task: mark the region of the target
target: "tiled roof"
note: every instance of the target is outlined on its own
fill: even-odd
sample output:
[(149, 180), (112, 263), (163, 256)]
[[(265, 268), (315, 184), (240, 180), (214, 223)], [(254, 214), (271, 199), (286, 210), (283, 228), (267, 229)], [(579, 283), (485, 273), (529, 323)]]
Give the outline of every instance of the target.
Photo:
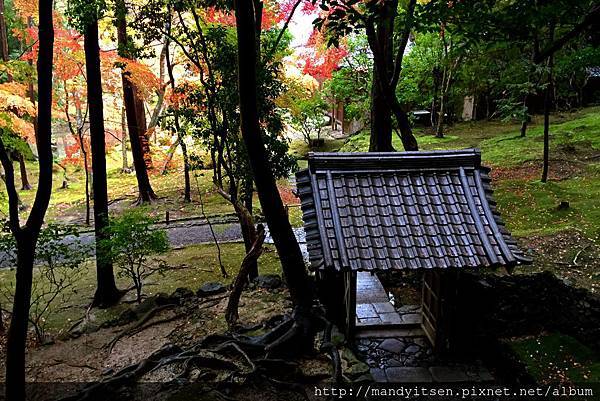
[(600, 76), (600, 66), (595, 66), (591, 67), (587, 67), (586, 70), (588, 77), (593, 78), (599, 78)]
[(406, 152), (398, 153), (310, 153), (307, 169), (297, 173), (297, 186), (301, 201), (309, 255), (312, 269), (357, 270), (509, 266), (531, 261), (521, 252), (505, 227), (495, 207), (490, 184), (489, 169), (481, 166), (481, 156), (479, 150), (469, 149), (458, 151)]

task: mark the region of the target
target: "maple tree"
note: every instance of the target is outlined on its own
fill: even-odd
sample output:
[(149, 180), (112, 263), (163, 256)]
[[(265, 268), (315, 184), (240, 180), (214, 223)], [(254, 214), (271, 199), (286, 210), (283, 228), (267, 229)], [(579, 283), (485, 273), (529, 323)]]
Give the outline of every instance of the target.
[(348, 52), (343, 44), (336, 47), (327, 46), (327, 41), (319, 30), (313, 30), (300, 56), (303, 70), (304, 73), (314, 77), (317, 81), (322, 82), (331, 78), (334, 71), (338, 69), (342, 60), (348, 55)]

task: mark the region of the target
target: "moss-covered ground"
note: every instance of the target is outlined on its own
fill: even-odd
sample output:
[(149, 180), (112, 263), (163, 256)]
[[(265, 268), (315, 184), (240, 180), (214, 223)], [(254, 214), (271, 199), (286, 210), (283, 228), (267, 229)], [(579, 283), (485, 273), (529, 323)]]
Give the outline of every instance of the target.
[(515, 339), (509, 342), (510, 347), (525, 364), (528, 373), (539, 383), (578, 383), (589, 382), (596, 383), (600, 382), (600, 362), (596, 354), (589, 348), (572, 337), (556, 333), (546, 333), (539, 336)]

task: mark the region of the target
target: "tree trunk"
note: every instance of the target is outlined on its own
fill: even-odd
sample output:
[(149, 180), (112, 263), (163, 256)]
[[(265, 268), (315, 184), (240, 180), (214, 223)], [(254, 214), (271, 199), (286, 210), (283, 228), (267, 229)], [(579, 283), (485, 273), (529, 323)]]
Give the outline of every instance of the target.
[(527, 128), (529, 121), (529, 115), (527, 107), (527, 103), (528, 97), (529, 96), (525, 95), (523, 101), (523, 107), (525, 111), (525, 112), (520, 131), (520, 136), (525, 138), (526, 134)]
[(392, 73), (394, 67), (393, 62), (393, 39), (395, 12), (389, 8), (394, 7), (398, 4), (393, 0), (378, 18), (376, 30), (377, 41), (381, 47), (381, 51), (382, 63), (386, 66), (386, 71), (379, 71), (377, 63), (373, 67), (373, 76), (371, 92), (371, 127), (369, 152), (390, 152), (395, 150), (392, 144), (392, 111), (379, 83), (380, 78), (388, 80)]
[(240, 298), (250, 272), (252, 265), (256, 265), (258, 259), (262, 252), (262, 248), (265, 237), (264, 227), (260, 224), (257, 230), (253, 230), (255, 231), (254, 235), (255, 239), (250, 248), (246, 253), (241, 265), (240, 270), (234, 281), (233, 287), (229, 297), (225, 315), (226, 321), (230, 329), (234, 328), (239, 317), (238, 312), (238, 307)]
[(552, 74), (551, 72), (553, 55), (552, 57), (551, 55), (548, 62), (550, 70), (548, 78), (549, 80), (548, 85), (545, 91), (544, 100), (544, 118), (543, 141), (543, 167), (542, 171), (541, 182), (547, 182), (549, 169), (549, 131), (550, 121), (549, 121), (551, 105), (552, 89)]
[(375, 65), (373, 68), (373, 81), (371, 91), (371, 126), (369, 152), (389, 152), (394, 150), (392, 143), (392, 136), (393, 132), (392, 125), (392, 115), (391, 110), (384, 96), (378, 83), (379, 76)]
[(19, 165), (20, 169), (21, 183), (22, 183), (21, 190), (28, 190), (32, 189), (28, 179), (26, 167), (25, 160), (23, 155), (19, 153), (18, 156)]
[(9, 225), (17, 243), (17, 266), (12, 316), (7, 338), (6, 359), (6, 400), (17, 401), (25, 401), (25, 354), (32, 283), (34, 257), (37, 240), (49, 203), (52, 190), (52, 167), (53, 159), (51, 143), (52, 77), (54, 34), (52, 15), (52, 0), (39, 0), (39, 23), (38, 27), (39, 49), (37, 64), (38, 86), (38, 103), (36, 140), (39, 162), (39, 176), (37, 190), (32, 209), (25, 225), (21, 228), (19, 220), (17, 192), (14, 183), (14, 172), (3, 144), (0, 139), (0, 158), (6, 173), (7, 192), (9, 197)]
[(188, 203), (191, 202), (191, 196), (190, 173), (190, 166), (188, 153), (187, 146), (182, 138), (179, 142), (182, 150), (182, 154), (184, 163), (184, 201)]
[[(373, 53), (374, 64), (378, 73), (373, 77), (374, 82), (378, 84), (383, 95), (396, 120), (403, 146), (406, 151), (414, 151), (418, 150), (418, 144), (413, 134), (408, 117), (399, 102), (395, 92), (398, 80), (396, 79), (401, 68), (404, 50), (410, 33), (410, 24), (408, 24), (402, 36), (400, 45), (398, 46), (396, 58), (393, 69), (398, 74), (390, 73), (382, 74), (381, 71), (389, 71), (389, 67), (386, 63), (386, 54), (389, 50), (386, 44), (388, 39), (384, 40), (383, 45), (379, 40), (379, 36), (377, 30), (372, 22), (366, 22), (366, 33), (370, 48)], [(397, 1), (392, 1), (386, 4), (386, 9), (385, 13), (391, 15), (392, 25), (395, 20)], [(409, 12), (412, 21), (412, 14), (414, 11), (415, 0), (411, 0), (409, 4)], [(393, 34), (393, 28), (389, 31)]]
[[(443, 129), (445, 109), (445, 100), (446, 94), (444, 90), (442, 89), (440, 96), (439, 108), (439, 112), (437, 120), (436, 133), (436, 138), (443, 138), (444, 136)], [(444, 80), (446, 76), (446, 71), (444, 71)], [(444, 83), (442, 83), (442, 88), (444, 85)]]
[[(548, 59), (547, 65), (548, 69), (548, 81), (544, 97), (544, 121), (543, 144), (543, 167), (542, 171), (541, 182), (545, 183), (548, 179), (549, 165), (549, 129), (550, 123), (549, 119), (550, 115), (550, 110), (552, 106), (552, 98), (554, 89), (553, 86), (553, 77), (554, 53), (551, 53)], [(555, 26), (554, 22), (551, 22), (550, 27), (550, 42), (554, 41), (554, 34)]]
[(152, 159), (146, 119), (145, 106), (144, 102), (140, 95), (136, 85), (131, 84), (133, 91), (137, 125), (137, 130), (140, 142), (146, 170), (153, 170), (153, 164)]
[(94, 218), (96, 245), (97, 287), (92, 305), (105, 307), (116, 303), (122, 295), (116, 286), (111, 258), (109, 253), (103, 246), (98, 246), (100, 241), (107, 239), (106, 229), (109, 223), (106, 166), (105, 136), (99, 47), (98, 36), (98, 20), (93, 20), (86, 26), (84, 34), (84, 46), (86, 63), (87, 85), (87, 96), (89, 105), (90, 135), (92, 159), (94, 203)]
[[(250, 252), (256, 240), (256, 229), (254, 225), (254, 220), (252, 217), (253, 199), (253, 183), (251, 179), (244, 183), (245, 188), (242, 195), (242, 202), (250, 217), (250, 219), (244, 218), (238, 215), (246, 253)], [(248, 281), (254, 280), (258, 275), (258, 259), (250, 259), (246, 262), (249, 264), (247, 274)]]
[[(138, 185), (139, 203), (149, 203), (157, 198), (151, 186), (147, 170), (149, 151), (149, 144), (146, 135), (146, 127), (145, 114), (143, 104), (137, 95), (136, 89), (124, 72), (122, 73), (123, 101), (125, 106), (129, 136), (135, 171)], [(118, 0), (115, 5), (116, 9), (116, 18), (118, 45), (120, 50), (119, 55), (126, 58), (129, 56), (124, 49), (128, 49), (129, 39), (126, 30), (126, 8), (123, 0)]]
[(29, 317), (34, 259), (32, 251), (36, 245), (38, 232), (22, 232), (17, 238), (17, 265), (15, 287), (11, 320), (8, 332), (6, 351), (6, 400), (25, 401), (25, 356)]
[(121, 114), (121, 131), (122, 161), (122, 172), (126, 172), (129, 170), (127, 150), (127, 120), (125, 108), (123, 106)]
[[(181, 146), (184, 165), (184, 202), (191, 202), (190, 166), (189, 158), (187, 148), (182, 135), (179, 119), (179, 111), (174, 109), (174, 124), (177, 135), (177, 140), (171, 147), (168, 152), (168, 156), (163, 167), (162, 174), (166, 174), (168, 165), (174, 154), (177, 144)], [(169, 52), (170, 40), (167, 38), (163, 49), (164, 53), (164, 61), (165, 61), (172, 91), (175, 91), (176, 87), (175, 78), (173, 72), (173, 68), (170, 57), (170, 50)]]
[(238, 78), (241, 125), (241, 131), (247, 151), (259, 197), (260, 203), (280, 258), (285, 279), (293, 302), (296, 307), (306, 312), (311, 308), (313, 296), (301, 251), (284, 209), (283, 203), (279, 194), (271, 167), (269, 164), (261, 133), (257, 103), (257, 63), (259, 59), (257, 52), (256, 24), (252, 0), (235, 0), (235, 5), (238, 51)]
[(4, 4), (4, 0), (0, 0), (0, 61), (8, 61), (9, 59), (8, 39), (7, 34), (7, 27), (4, 12), (5, 7)]

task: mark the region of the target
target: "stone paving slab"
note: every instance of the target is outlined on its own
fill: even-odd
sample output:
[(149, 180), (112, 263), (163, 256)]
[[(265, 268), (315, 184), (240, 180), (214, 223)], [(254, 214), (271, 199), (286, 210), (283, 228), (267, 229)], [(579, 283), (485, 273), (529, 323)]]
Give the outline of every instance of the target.
[(467, 375), (463, 369), (459, 367), (439, 366), (434, 366), (429, 368), (432, 377), (435, 382), (448, 383), (463, 383), (473, 381)]
[(357, 290), (356, 323), (358, 327), (371, 326), (386, 326), (402, 324), (403, 320), (390, 302), (383, 286), (377, 277), (367, 272), (357, 272)]
[(375, 309), (372, 304), (366, 303), (356, 304), (356, 314), (358, 319), (373, 318), (377, 318), (380, 316), (379, 315)]
[(356, 337), (359, 338), (385, 338), (408, 337), (421, 337), (425, 335), (424, 331), (420, 328), (412, 328), (408, 329), (399, 327), (386, 328), (374, 326), (363, 326), (357, 328)]
[(424, 383), (433, 381), (431, 374), (428, 369), (421, 367), (391, 367), (384, 370), (387, 378), (387, 381), (391, 383)]

